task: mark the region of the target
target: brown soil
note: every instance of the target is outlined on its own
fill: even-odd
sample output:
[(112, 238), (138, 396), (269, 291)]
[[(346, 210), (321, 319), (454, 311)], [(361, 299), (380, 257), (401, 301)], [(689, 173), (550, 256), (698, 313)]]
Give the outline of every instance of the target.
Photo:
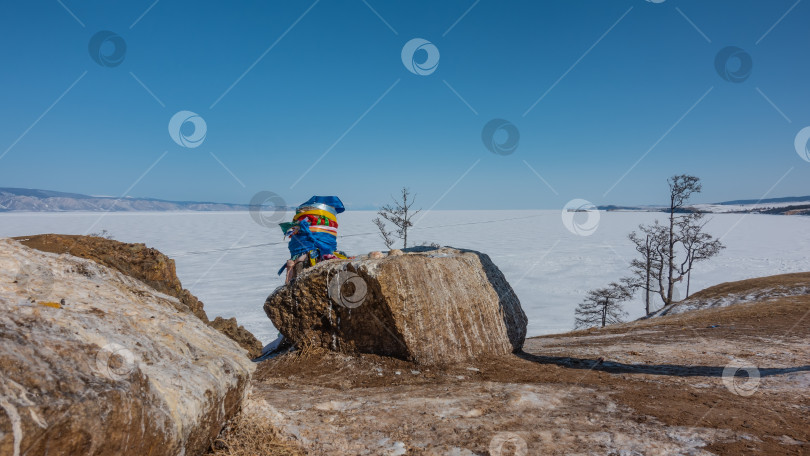
[(689, 299), (697, 299), (712, 298), (730, 294), (741, 294), (764, 289), (783, 288), (791, 288), (803, 286), (810, 286), (810, 272), (804, 272), (757, 278), (733, 282), (728, 282), (719, 284), (700, 291), (692, 295)]
[[(430, 449), (432, 444), (445, 443), (444, 448), (462, 448), (486, 455), (494, 431), (514, 430), (526, 440), (530, 454), (565, 454), (577, 452), (608, 454), (623, 446), (616, 434), (646, 442), (677, 445), (692, 435), (699, 436), (701, 449), (676, 451), (647, 448), (643, 454), (750, 454), (791, 455), (810, 454), (810, 324), (810, 294), (661, 317), (592, 330), (527, 339), (523, 352), (506, 358), (482, 360), (469, 365), (426, 368), (397, 359), (368, 355), (352, 357), (316, 349), (294, 352), (261, 363), (254, 379), (254, 400), (264, 400), (283, 416), (274, 423), (282, 429), (308, 404), (316, 408), (310, 418), (297, 422), (295, 430), (308, 425), (312, 435), (323, 435), (314, 420), (329, 420), (331, 428), (374, 444), (370, 427), (378, 427), (381, 433), (403, 441), (409, 454), (443, 454)], [(463, 414), (451, 425), (420, 405), (406, 403), (408, 397), (425, 397), (427, 401), (446, 400), (449, 407), (467, 393), (473, 396), (466, 405), (482, 411), (485, 421), (477, 422)], [(515, 394), (506, 386), (566, 397), (560, 405), (544, 410), (525, 409), (514, 415), (498, 401)], [(810, 276), (807, 272), (725, 284), (702, 291), (702, 295), (729, 293), (809, 282)], [(760, 376), (759, 382), (723, 373), (727, 365), (754, 367)], [(297, 436), (311, 454), (327, 454), (323, 443)], [(385, 408), (401, 408), (399, 417), (387, 423)], [(355, 399), (363, 403), (361, 416), (344, 404)], [(612, 435), (611, 443), (595, 445), (593, 435)], [(735, 385), (754, 386), (752, 394), (740, 394)], [(335, 444), (332, 454), (344, 454), (334, 448), (351, 448), (349, 443)], [(477, 431), (462, 431), (462, 421)]]
[[(718, 454), (807, 454), (810, 450), (810, 396), (806, 395), (808, 385), (779, 385), (780, 380), (792, 373), (804, 373), (806, 383), (810, 369), (810, 355), (808, 315), (810, 311), (810, 295), (717, 309), (711, 309), (630, 323), (576, 337), (537, 338), (528, 341), (526, 359), (563, 366), (566, 377), (572, 377), (570, 368), (585, 369), (586, 374), (572, 374), (579, 383), (614, 388), (618, 400), (636, 411), (641, 419), (648, 415), (668, 425), (725, 429), (756, 438), (712, 443), (706, 448)], [(761, 377), (760, 389), (746, 397), (735, 394), (721, 383), (710, 387), (693, 387), (710, 379), (722, 379), (723, 370), (731, 358), (747, 361), (746, 366), (756, 366)], [(745, 284), (723, 284), (729, 293), (756, 283), (748, 280)], [(635, 346), (633, 350), (616, 354), (617, 344)], [(553, 346), (561, 351), (552, 357), (539, 354)], [(777, 281), (767, 277), (760, 284), (770, 285)], [(600, 358), (606, 359), (601, 364), (593, 361)], [(599, 338), (600, 334), (619, 336)]]

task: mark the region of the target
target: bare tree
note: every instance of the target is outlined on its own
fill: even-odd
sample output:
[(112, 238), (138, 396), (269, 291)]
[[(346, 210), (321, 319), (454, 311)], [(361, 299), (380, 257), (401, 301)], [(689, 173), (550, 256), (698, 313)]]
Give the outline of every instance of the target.
[[(388, 249), (393, 246), (395, 236), (396, 237), (403, 240), (403, 248), (407, 248), (408, 242), (408, 231), (413, 225), (412, 218), (422, 210), (413, 210), (412, 207), (415, 202), (415, 195), (412, 197), (408, 188), (404, 187), (401, 190), (400, 199), (396, 199), (392, 198), (394, 202), (393, 206), (389, 204), (382, 206), (378, 212), (379, 217), (375, 218), (373, 222), (377, 227)], [(382, 219), (392, 223), (396, 228), (394, 232), (387, 231), (386, 223)]]
[(632, 297), (632, 292), (626, 285), (613, 282), (607, 287), (589, 291), (585, 299), (580, 303), (575, 311), (575, 329), (598, 326), (603, 327), (609, 324), (615, 324), (623, 321), (626, 314), (622, 308), (622, 302), (626, 301)]
[(688, 207), (687, 203), (692, 195), (702, 190), (699, 178), (687, 175), (677, 175), (668, 179), (670, 194), (667, 225), (661, 225), (657, 219), (652, 225), (639, 225), (639, 233), (633, 232), (629, 236), (641, 258), (631, 261), (631, 278), (627, 280), (631, 290), (642, 289), (647, 293), (645, 300), (645, 310), (649, 316), (650, 310), (649, 294), (654, 293), (659, 294), (665, 306), (673, 303), (674, 283), (687, 279), (687, 294), (692, 271), (695, 263), (708, 259), (718, 254), (724, 247), (721, 242), (704, 231), (703, 214)]
[(649, 226), (639, 225), (640, 234), (633, 232), (627, 237), (634, 243), (636, 251), (640, 254), (640, 258), (633, 259), (630, 266), (631, 272), (631, 277), (624, 279), (632, 290), (640, 289), (644, 291), (645, 297), (645, 311), (648, 316), (651, 311), (651, 295), (660, 289), (660, 279), (663, 274), (664, 265), (661, 252), (666, 238), (666, 228), (657, 222)]
[(644, 291), (645, 314), (650, 315), (652, 308), (652, 296), (657, 295), (661, 296), (665, 288), (664, 281), (666, 274), (667, 259), (665, 254), (668, 244), (668, 230), (666, 226), (661, 225), (657, 219), (652, 225), (639, 225), (639, 232), (631, 232), (628, 237), (641, 257), (632, 259), (630, 263), (631, 276), (625, 279), (633, 292), (640, 290)]
[(691, 275), (695, 263), (706, 260), (717, 255), (725, 247), (720, 240), (714, 238), (703, 230), (708, 221), (703, 221), (704, 214), (696, 212), (683, 217), (679, 223), (679, 231), (681, 235), (681, 240), (685, 253), (685, 257), (679, 266), (678, 271), (681, 277), (686, 276), (687, 280), (686, 297), (690, 295)]

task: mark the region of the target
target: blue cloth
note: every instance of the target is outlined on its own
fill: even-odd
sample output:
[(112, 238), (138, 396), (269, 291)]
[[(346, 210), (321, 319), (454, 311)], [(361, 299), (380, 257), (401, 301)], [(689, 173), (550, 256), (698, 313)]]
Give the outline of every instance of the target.
[(337, 214), (344, 212), (345, 210), (344, 206), (341, 200), (336, 196), (313, 196), (308, 200), (300, 206), (305, 206), (317, 203), (324, 204), (334, 207)]
[[(288, 247), (290, 254), (290, 258), (294, 258), (299, 255), (314, 251), (318, 257), (332, 253), (337, 250), (337, 239), (335, 235), (329, 233), (317, 232), (312, 232), (309, 228), (310, 224), (307, 220), (303, 219), (297, 222), (297, 230), (294, 234), (290, 236), (290, 241)], [(345, 208), (341, 200), (336, 196), (313, 196), (299, 207), (317, 204), (325, 204), (334, 208), (337, 214), (344, 212)], [(280, 276), (286, 267), (286, 263), (279, 271)]]
[[(317, 232), (313, 232), (309, 230), (310, 223), (305, 220), (300, 220), (297, 233), (292, 236), (288, 245), (291, 259), (302, 254), (307, 254), (311, 251), (317, 251), (318, 257), (331, 253), (337, 250), (337, 237), (329, 233)], [(286, 267), (282, 267), (278, 273), (280, 275)]]
[(296, 256), (314, 250), (318, 250), (322, 256), (333, 252), (337, 249), (337, 237), (329, 233), (315, 232), (310, 231), (308, 221), (300, 219), (298, 232), (291, 237), (288, 247), (290, 252), (291, 258)]

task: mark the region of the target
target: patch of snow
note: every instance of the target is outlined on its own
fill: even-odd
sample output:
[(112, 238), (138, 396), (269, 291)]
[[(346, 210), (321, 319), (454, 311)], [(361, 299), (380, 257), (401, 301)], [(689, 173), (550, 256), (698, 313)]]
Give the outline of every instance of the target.
[(684, 301), (673, 304), (671, 307), (662, 309), (654, 313), (653, 316), (659, 316), (671, 314), (679, 314), (691, 311), (708, 308), (720, 308), (734, 305), (786, 297), (805, 295), (810, 294), (810, 286), (798, 286), (794, 287), (781, 287), (766, 289), (758, 289), (752, 292), (746, 293), (735, 293), (723, 295), (722, 297), (700, 298), (691, 298)]
[(314, 405), (315, 408), (322, 411), (344, 411), (356, 409), (362, 406), (362, 402), (358, 401), (336, 401), (332, 400), (330, 401), (322, 402)]

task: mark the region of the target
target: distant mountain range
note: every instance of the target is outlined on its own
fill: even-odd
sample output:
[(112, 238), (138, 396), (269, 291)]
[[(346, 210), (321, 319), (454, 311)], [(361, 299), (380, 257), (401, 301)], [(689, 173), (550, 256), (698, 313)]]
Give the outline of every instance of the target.
[(179, 201), (170, 201), (148, 198), (121, 198), (101, 196), (95, 196), (46, 190), (13, 188), (0, 188), (0, 212), (22, 211), (41, 212), (82, 211), (120, 211), (124, 212), (129, 211), (246, 211), (250, 209), (250, 205), (206, 202)]
[[(738, 200), (709, 204), (697, 204), (686, 207), (684, 211), (697, 211), (709, 213), (753, 213), (783, 215), (810, 215), (810, 195), (801, 197), (787, 197), (756, 200)], [(668, 207), (662, 206), (623, 206), (607, 205), (598, 207), (598, 209), (608, 211), (630, 211), (657, 212), (668, 211)]]

